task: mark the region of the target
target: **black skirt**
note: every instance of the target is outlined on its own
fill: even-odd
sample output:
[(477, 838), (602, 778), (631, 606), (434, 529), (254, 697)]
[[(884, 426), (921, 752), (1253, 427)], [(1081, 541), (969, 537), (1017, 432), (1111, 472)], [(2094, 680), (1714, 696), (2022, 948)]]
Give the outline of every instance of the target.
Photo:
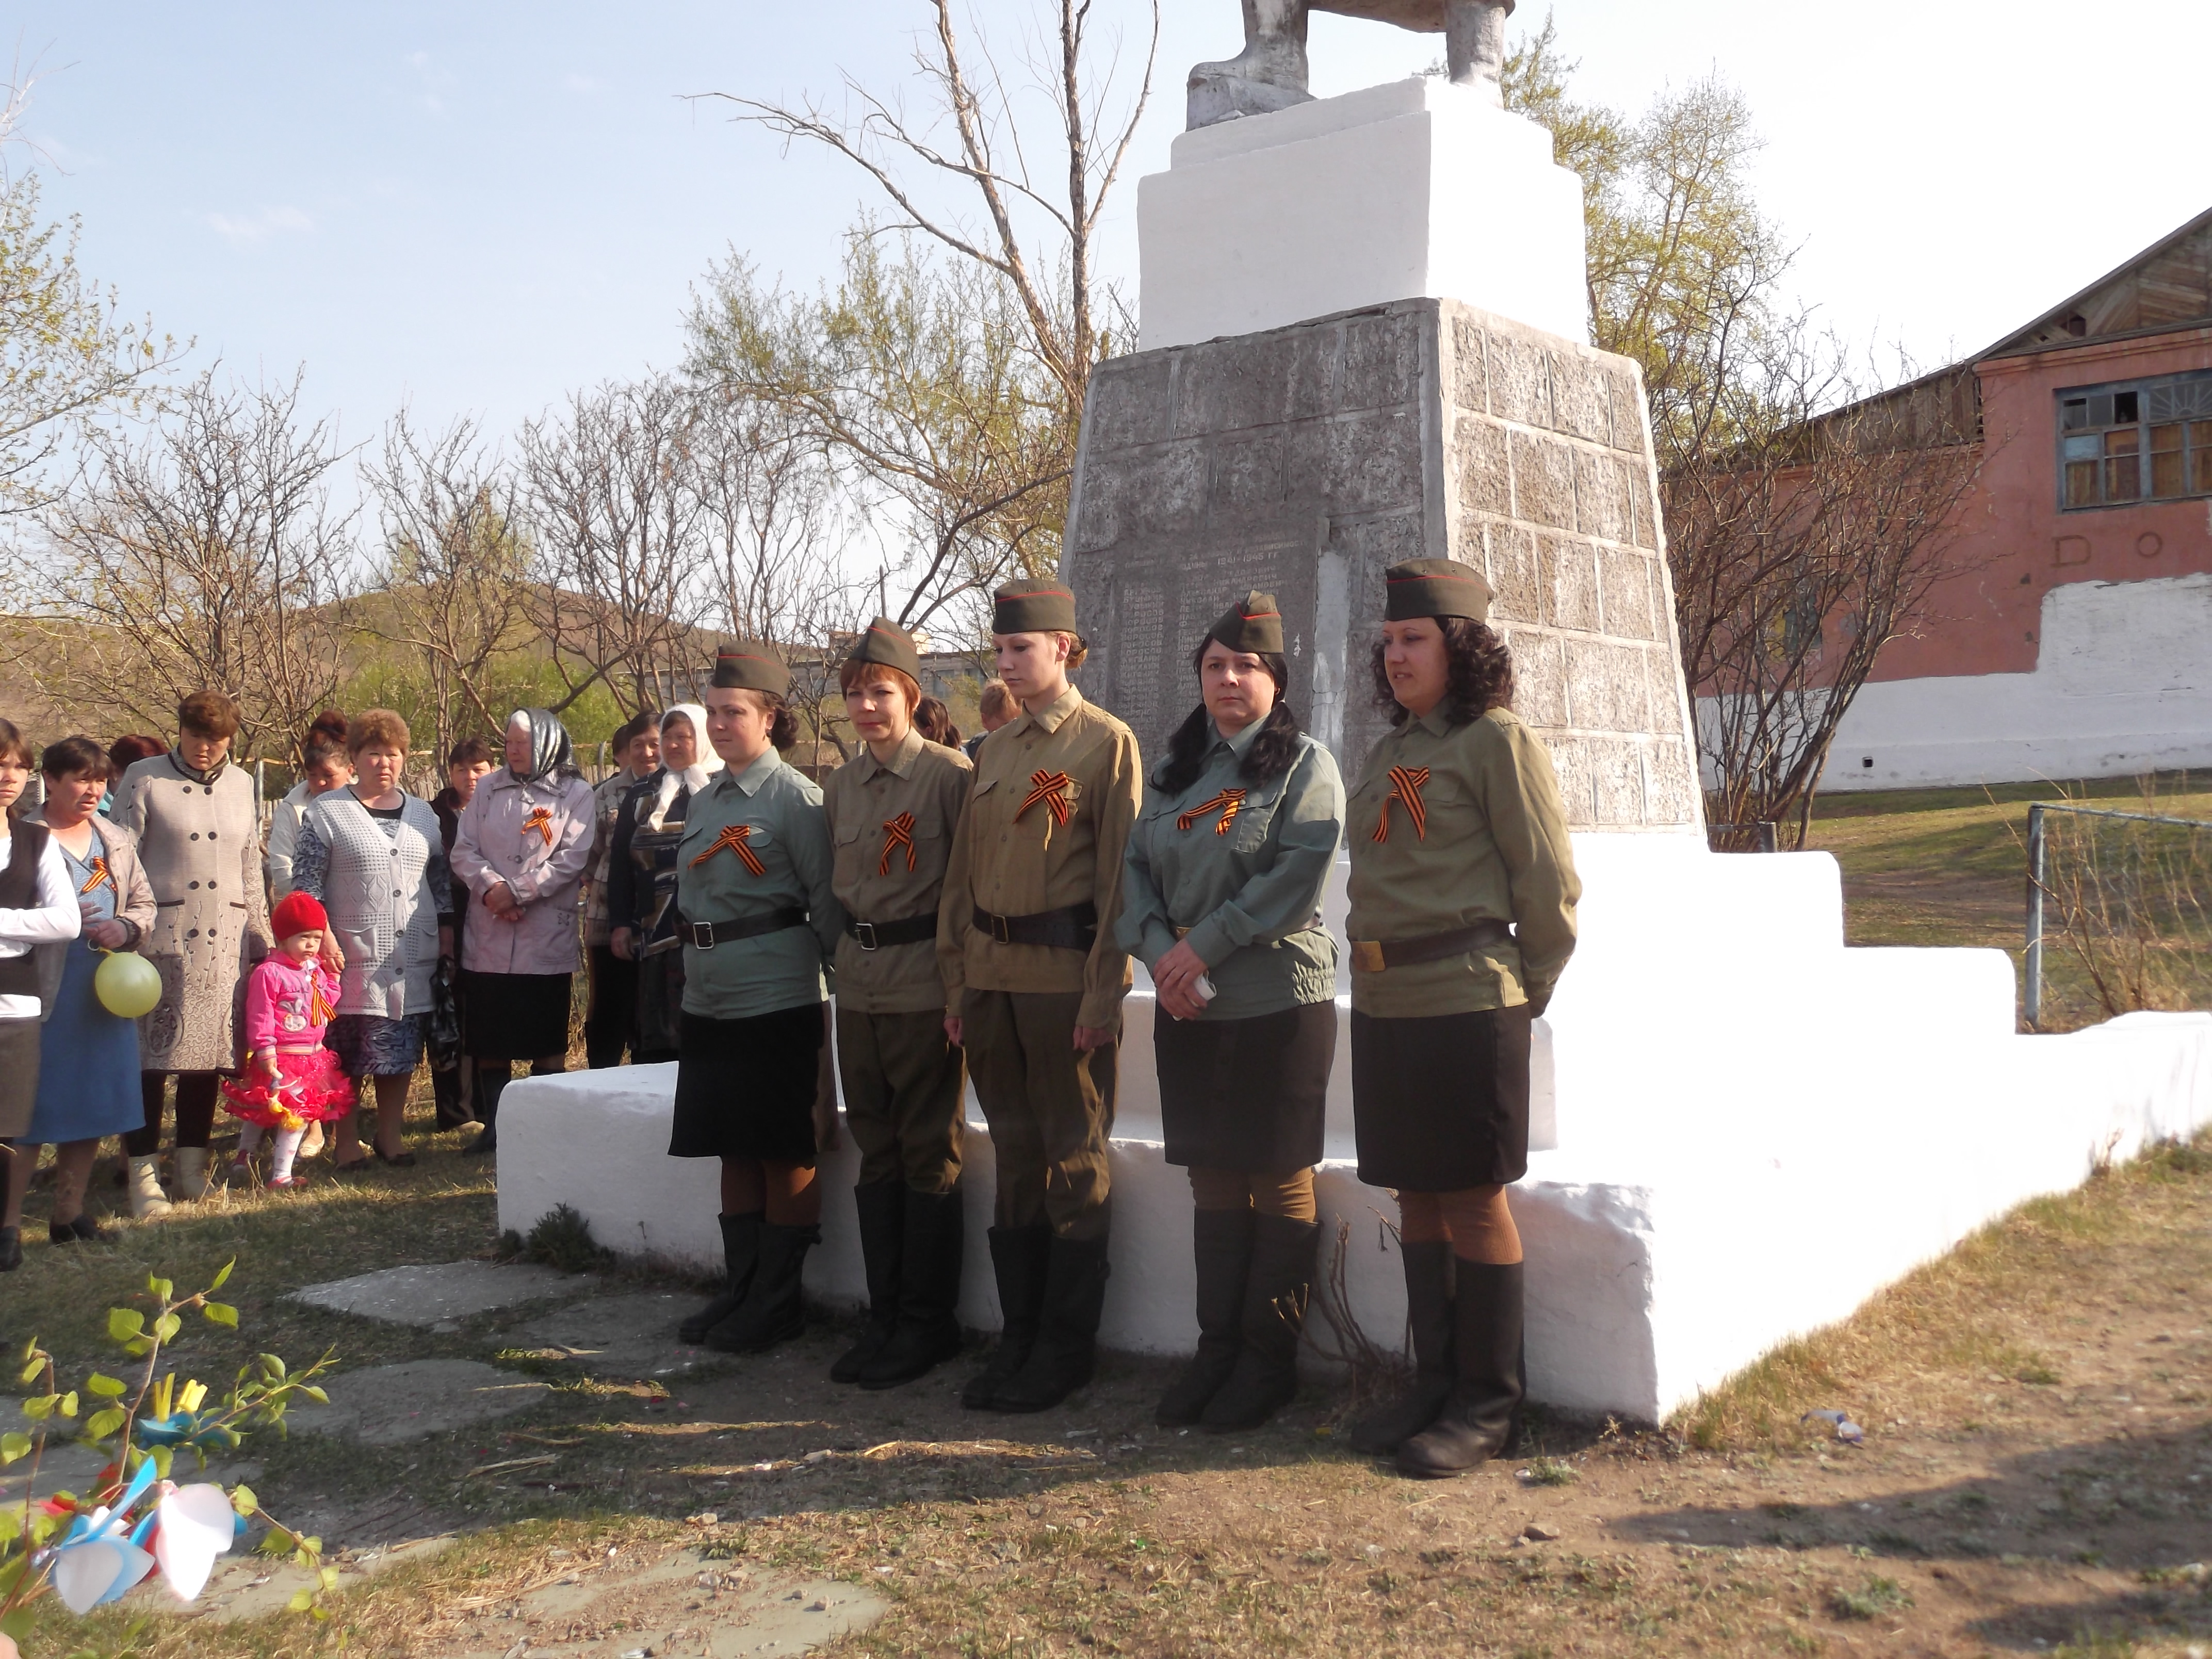
[(494, 1061), (532, 1060), (552, 1055), (564, 1055), (568, 1052), (572, 975), (531, 975), (464, 971), (460, 976), (465, 1053), (472, 1058)]
[(815, 1003), (742, 1019), (723, 1020), (683, 1012), (671, 1156), (724, 1158), (802, 1164), (813, 1164), (817, 1154), (813, 1109), (824, 1029), (823, 1006)]
[(1527, 1170), (1531, 1012), (1526, 1004), (1514, 1008), (1420, 1018), (1376, 1018), (1353, 1012), (1351, 1020), (1355, 1123), (1361, 1181), (1371, 1186), (1422, 1192), (1449, 1192), (1517, 1181)]
[(1309, 1004), (1241, 1020), (1181, 1021), (1156, 1012), (1152, 1028), (1168, 1163), (1180, 1166), (1282, 1176), (1316, 1164), (1322, 1156), (1327, 1090), (1338, 1033), (1334, 1003)]

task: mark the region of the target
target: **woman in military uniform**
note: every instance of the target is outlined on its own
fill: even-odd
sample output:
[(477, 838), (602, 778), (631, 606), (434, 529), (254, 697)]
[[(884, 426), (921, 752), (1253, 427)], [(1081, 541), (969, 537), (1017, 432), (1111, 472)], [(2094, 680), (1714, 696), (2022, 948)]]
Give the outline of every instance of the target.
[(1289, 685), (1281, 619), (1273, 594), (1254, 592), (1227, 611), (1193, 654), (1203, 701), (1170, 738), (1168, 758), (1152, 774), (1127, 853), (1120, 941), (1151, 970), (1158, 994), (1153, 1035), (1168, 1161), (1190, 1171), (1200, 1348), (1158, 1407), (1159, 1424), (1243, 1430), (1262, 1422), (1295, 1394), (1297, 1348), (1310, 1296), (1318, 1233), (1311, 1167), (1322, 1158), (1327, 1085), (1336, 1045), (1336, 944), (1320, 921), (1321, 899), (1343, 830), (1344, 790), (1329, 750), (1304, 733), (1284, 697)]
[(957, 1310), (964, 1234), (959, 1190), (964, 1060), (943, 1029), (947, 1001), (935, 954), (939, 906), (953, 832), (966, 799), (973, 766), (960, 750), (924, 738), (914, 719), (921, 697), (920, 655), (913, 636), (884, 617), (874, 620), (839, 670), (848, 716), (865, 748), (825, 781), (823, 802), (835, 848), (835, 890), (848, 915), (837, 949), (836, 1045), (848, 1121), (862, 1158), (855, 1197), (871, 1310), (861, 1339), (831, 1367), (831, 1379), (880, 1389), (910, 1381), (960, 1351)]
[(722, 647), (705, 700), (706, 734), (726, 769), (691, 799), (677, 855), (678, 932), (684, 941), (684, 979), (671, 1156), (720, 1158), (727, 1287), (687, 1325), (711, 1346), (732, 1352), (760, 1352), (801, 1332), (800, 1275), (806, 1250), (819, 1241), (820, 1194), (815, 1168), (818, 1142), (834, 1126), (834, 1079), (826, 1047), (828, 962), (843, 930), (844, 914), (833, 892), (831, 850), (819, 787), (781, 759), (798, 735), (787, 701), (790, 673), (765, 645)]
[(1416, 1476), (1449, 1476), (1474, 1467), (1506, 1448), (1522, 1394), (1522, 1250), (1504, 1189), (1527, 1170), (1529, 1035), (1572, 951), (1578, 888), (1556, 781), (1544, 745), (1510, 711), (1514, 671), (1506, 646), (1486, 624), (1491, 592), (1477, 572), (1452, 560), (1421, 560), (1389, 568), (1383, 631), (1372, 656), (1376, 696), (1395, 728), (1375, 744), (1350, 801), (1350, 913), (1352, 1065), (1360, 1179), (1398, 1191), (1402, 1255), (1418, 1375), (1407, 1399), (1354, 1426), (1352, 1443)]
[(678, 847), (684, 836), (690, 802), (723, 769), (723, 762), (706, 741), (707, 714), (702, 705), (685, 703), (672, 707), (660, 718), (655, 740), (659, 767), (629, 791), (617, 811), (611, 839), (607, 901), (611, 951), (617, 958), (634, 964), (630, 1030), (633, 1064), (663, 1063), (678, 1059), (684, 958), (677, 928)]

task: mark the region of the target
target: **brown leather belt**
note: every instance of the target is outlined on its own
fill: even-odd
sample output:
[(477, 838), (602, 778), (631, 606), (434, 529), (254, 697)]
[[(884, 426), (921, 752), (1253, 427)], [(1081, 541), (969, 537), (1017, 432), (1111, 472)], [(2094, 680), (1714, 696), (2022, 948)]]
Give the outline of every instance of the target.
[(1089, 951), (1095, 941), (1098, 917), (1094, 903), (1087, 902), (1049, 911), (1019, 916), (997, 915), (977, 908), (973, 910), (972, 925), (998, 943), (1037, 945)]
[(702, 951), (711, 950), (720, 944), (805, 926), (811, 918), (804, 908), (783, 908), (762, 916), (710, 923), (678, 922), (674, 929), (679, 939)]
[(934, 939), (938, 932), (938, 917), (934, 912), (890, 922), (877, 923), (848, 919), (844, 931), (866, 951)]
[(1515, 941), (1512, 927), (1503, 921), (1487, 920), (1464, 928), (1406, 941), (1351, 941), (1351, 963), (1357, 972), (1379, 972), (1390, 968), (1449, 959), (1486, 947)]

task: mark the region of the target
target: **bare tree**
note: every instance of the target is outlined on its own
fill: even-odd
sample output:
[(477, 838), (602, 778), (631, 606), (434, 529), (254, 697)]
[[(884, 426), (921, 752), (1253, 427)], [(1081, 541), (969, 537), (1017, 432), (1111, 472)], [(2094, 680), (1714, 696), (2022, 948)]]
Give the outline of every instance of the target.
[(530, 637), (525, 617), (527, 552), (518, 532), (514, 476), (483, 445), (475, 421), (462, 417), (434, 438), (417, 433), (403, 410), (386, 428), (380, 459), (363, 467), (378, 503), (381, 549), (373, 595), (359, 607), (363, 631), (418, 656), (427, 672), (436, 755), (445, 755), (465, 723), (475, 732), (498, 731), (505, 720), (496, 677)]
[[(740, 262), (718, 273), (719, 319), (712, 303), (695, 317), (694, 367), (788, 400), (902, 516), (909, 555), (896, 562), (908, 594), (900, 618), (916, 624), (1015, 567), (1053, 569), (1090, 372), (1115, 345), (1104, 318), (1119, 307), (1098, 272), (1098, 228), (1148, 100), (1159, 33), (1158, 0), (1139, 4), (1151, 27), (1134, 95), (1115, 98), (1119, 42), (1097, 39), (1093, 0), (1038, 0), (1038, 26), (1024, 41), (1020, 76), (1004, 74), (989, 41), (957, 20), (951, 0), (931, 0), (932, 30), (915, 52), (927, 106), (917, 119), (900, 103), (846, 77), (842, 111), (814, 98), (793, 106), (715, 93), (780, 137), (820, 144), (856, 165), (897, 213), (889, 229), (932, 239), (952, 261), (946, 269), (908, 249), (888, 265), (866, 246), (879, 228), (866, 225), (848, 255), (844, 292), (809, 318), (763, 294)], [(750, 321), (830, 321), (843, 312), (863, 320), (863, 338), (818, 337), (823, 352), (752, 354)], [(918, 300), (937, 361), (887, 343), (875, 325)], [(981, 465), (958, 465), (975, 434), (988, 434)], [(948, 319), (925, 292), (933, 278), (957, 313)], [(1004, 415), (1009, 396), (1026, 407), (1011, 435)], [(927, 388), (957, 390), (951, 403), (933, 403)], [(956, 203), (939, 205), (949, 183)]]
[(59, 599), (40, 620), (54, 673), (76, 695), (161, 731), (183, 696), (206, 686), (238, 698), (244, 714), (243, 751), (273, 744), (277, 754), (295, 757), (304, 728), (338, 687), (353, 556), (351, 514), (331, 509), (327, 477), (343, 458), (327, 422), (301, 423), (299, 385), (219, 387), (211, 368), (181, 391), (166, 420), (137, 436), (97, 427), (84, 431), (76, 477), (46, 512), (47, 591)]
[(1743, 405), (1726, 416), (1735, 441), (1677, 462), (1662, 478), (1686, 674), (1699, 695), (1700, 750), (1709, 774), (1712, 817), (1732, 824), (1791, 820), (1800, 846), (1838, 724), (1887, 643), (1936, 621), (1932, 601), (1940, 584), (1962, 572), (1954, 558), (1960, 508), (1978, 477), (1984, 447), (1973, 418), (1972, 374), (1941, 375), (1834, 410), (1843, 383), (1828, 353), (1796, 342), (1757, 380), (1736, 370)]
[(696, 673), (694, 633), (707, 611), (702, 501), (696, 483), (696, 404), (688, 387), (664, 375), (574, 394), (559, 412), (526, 425), (521, 437), (522, 466), (534, 550), (530, 580), (524, 591), (524, 614), (552, 654), (565, 691), (556, 708), (564, 709), (603, 680), (627, 709), (665, 705), (681, 677)]

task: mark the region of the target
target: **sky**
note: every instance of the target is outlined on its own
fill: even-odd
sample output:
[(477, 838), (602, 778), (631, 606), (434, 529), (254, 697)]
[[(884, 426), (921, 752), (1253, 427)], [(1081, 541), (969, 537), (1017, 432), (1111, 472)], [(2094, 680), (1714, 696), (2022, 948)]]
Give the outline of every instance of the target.
[[(842, 76), (908, 96), (923, 0), (635, 0), (621, 8), (558, 0), (344, 6), (24, 0), (15, 7), (17, 63), (40, 74), (13, 167), (37, 166), (50, 213), (82, 216), (81, 264), (159, 329), (196, 342), (189, 362), (276, 379), (306, 366), (306, 404), (361, 441), (404, 404), (428, 427), (467, 413), (502, 434), (579, 386), (678, 362), (690, 289), (732, 249), (803, 287), (834, 268), (842, 230), (876, 199), (850, 167), (730, 120), (731, 106), (690, 94), (836, 95)], [(1832, 0), (1561, 0), (1553, 10), (1578, 96), (1638, 111), (1662, 89), (1717, 73), (1742, 88), (1767, 141), (1757, 169), (1760, 201), (1800, 250), (1793, 284), (1844, 335), (1933, 365), (2000, 338), (2212, 204), (2202, 133), (2202, 67), (2212, 54), (2212, 6), (2193, 0), (2086, 6), (2049, 0), (1917, 0), (1917, 4), (1838, 6)], [(1235, 0), (1166, 0), (1154, 92), (1105, 234), (1109, 270), (1134, 283), (1133, 176), (1165, 167), (1188, 66), (1239, 44)], [(1419, 71), (1440, 54), (1440, 38), (1324, 15), (1313, 22), (1314, 90), (1323, 96)], [(1041, 0), (974, 0), (967, 6), (1011, 69)], [(1097, 0), (1100, 15), (1123, 27), (1122, 81), (1141, 67), (1147, 15), (1133, 0)], [(1542, 0), (1522, 0), (1516, 27), (1540, 24)]]

